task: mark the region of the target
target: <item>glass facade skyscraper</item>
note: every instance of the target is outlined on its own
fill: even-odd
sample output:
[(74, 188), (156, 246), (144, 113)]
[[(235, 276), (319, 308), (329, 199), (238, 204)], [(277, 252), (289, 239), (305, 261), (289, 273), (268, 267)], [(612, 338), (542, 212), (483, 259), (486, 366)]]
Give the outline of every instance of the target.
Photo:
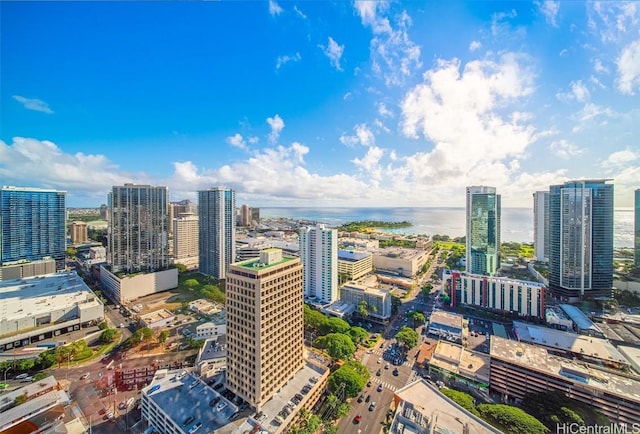
[(167, 207), (167, 187), (129, 184), (122, 186), (114, 186), (109, 196), (108, 255), (108, 260), (113, 272), (121, 272), (128, 273), (157, 271), (169, 266), (168, 243), (168, 226), (169, 222)]
[(66, 241), (66, 209), (65, 204), (66, 192), (35, 188), (5, 186), (0, 189), (0, 220), (1, 224), (0, 243), (0, 264), (5, 265), (13, 262), (26, 260), (31, 261), (40, 260), (44, 257), (50, 257), (56, 260), (56, 269), (60, 270), (64, 268)]
[(472, 186), (466, 188), (466, 271), (471, 274), (494, 275), (500, 268), (500, 253), (501, 203), (501, 197), (496, 192), (496, 188), (484, 186)]
[(583, 296), (610, 296), (613, 282), (613, 184), (608, 184), (604, 180), (585, 180), (569, 181), (562, 185), (550, 185), (549, 198), (549, 287), (555, 295), (570, 301), (575, 300)]
[(217, 187), (198, 192), (199, 242), (199, 268), (202, 273), (213, 277), (220, 280), (225, 277), (229, 264), (235, 262), (235, 232), (236, 222), (235, 199), (235, 191), (228, 188)]

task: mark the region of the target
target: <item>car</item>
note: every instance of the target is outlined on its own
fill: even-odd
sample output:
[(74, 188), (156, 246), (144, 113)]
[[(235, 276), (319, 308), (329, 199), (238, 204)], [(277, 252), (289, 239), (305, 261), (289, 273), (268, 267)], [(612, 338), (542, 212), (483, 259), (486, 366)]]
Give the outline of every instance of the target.
[(381, 376), (381, 371), (379, 368), (376, 372), (376, 376)]
[(386, 363), (384, 367), (385, 370), (388, 370), (390, 365), (388, 364), (390, 363)]
[(358, 403), (362, 403), (364, 400), (364, 395), (362, 394), (358, 397), (357, 401)]
[(194, 425), (193, 425), (189, 431), (189, 434), (193, 434), (197, 431), (199, 430), (203, 423), (199, 422)]
[(382, 359), (380, 358), (377, 359), (377, 364), (381, 364), (382, 363)]
[(376, 390), (378, 391), (376, 392), (380, 392), (384, 389), (383, 388), (382, 384), (379, 384)]
[(119, 403), (118, 408), (121, 410), (125, 409), (127, 406), (127, 402), (128, 401), (124, 400), (123, 401)]
[(367, 354), (372, 354), (373, 352), (372, 348), (371, 350), (370, 348), (367, 352)]
[(371, 395), (367, 395), (367, 396), (365, 400), (366, 403), (370, 402), (371, 398)]
[(185, 427), (192, 423), (195, 419), (195, 417), (194, 416), (190, 416), (186, 419), (185, 419), (182, 425), (182, 427)]
[(22, 374), (20, 374), (15, 377), (16, 380), (20, 380), (24, 379), (28, 377), (28, 374), (24, 373)]
[(383, 342), (380, 346), (381, 349), (384, 348), (384, 344)]
[(119, 327), (121, 328), (125, 328), (125, 327), (124, 323), (120, 323)]
[(90, 375), (90, 373), (84, 373), (80, 378), (80, 380), (84, 380), (88, 378)]
[(359, 424), (361, 420), (361, 415), (359, 414), (355, 416), (354, 420), (354, 424)]
[(368, 411), (374, 411), (376, 406), (376, 402), (374, 401), (375, 402), (371, 402), (371, 404), (370, 404), (368, 409), (370, 410)]
[(219, 412), (223, 410), (226, 406), (226, 404), (225, 402), (221, 402), (217, 405), (216, 410), (218, 412)]
[(212, 407), (214, 406), (220, 401), (220, 397), (216, 397), (212, 399), (209, 404), (211, 408)]
[(392, 373), (394, 377), (395, 376), (398, 376), (399, 374), (399, 372), (397, 368), (395, 368)]
[(31, 382), (33, 381), (33, 377), (29, 376), (25, 377), (21, 380), (22, 383)]
[(370, 387), (372, 383), (370, 379), (367, 383), (367, 387)]

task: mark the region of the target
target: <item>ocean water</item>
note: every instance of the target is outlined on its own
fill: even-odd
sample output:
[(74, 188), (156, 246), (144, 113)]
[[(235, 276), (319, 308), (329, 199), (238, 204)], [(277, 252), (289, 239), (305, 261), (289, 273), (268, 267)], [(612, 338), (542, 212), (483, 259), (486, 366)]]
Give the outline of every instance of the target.
[[(412, 223), (411, 227), (388, 230), (386, 231), (405, 234), (446, 235), (453, 237), (464, 236), (466, 231), (465, 224), (465, 208), (439, 207), (417, 208), (321, 208), (299, 207), (270, 207), (260, 209), (260, 217), (265, 218), (281, 218), (302, 219), (335, 225), (356, 221), (371, 220), (377, 220), (397, 222), (402, 221), (408, 221)], [(533, 242), (533, 212), (531, 208), (503, 208), (501, 236), (503, 242)], [(614, 247), (633, 247), (633, 209), (616, 209), (614, 216)]]

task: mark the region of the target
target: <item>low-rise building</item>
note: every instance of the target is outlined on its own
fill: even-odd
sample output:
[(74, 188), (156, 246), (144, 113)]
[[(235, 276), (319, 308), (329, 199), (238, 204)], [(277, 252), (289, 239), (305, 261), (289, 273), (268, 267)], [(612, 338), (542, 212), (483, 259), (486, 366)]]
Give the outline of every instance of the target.
[(351, 280), (356, 280), (372, 272), (373, 268), (373, 258), (371, 253), (363, 251), (349, 250), (338, 250), (338, 272), (340, 281)]
[(161, 310), (154, 311), (141, 316), (140, 317), (140, 322), (143, 327), (147, 327), (151, 329), (165, 327), (171, 322), (175, 319), (175, 315), (166, 309), (159, 309)]
[(33, 261), (22, 261), (6, 265), (0, 267), (0, 281), (12, 280), (44, 275), (51, 274), (56, 272), (56, 261), (50, 257), (49, 259), (45, 259)]
[(220, 312), (211, 316), (212, 321), (205, 322), (200, 324), (195, 327), (195, 333), (193, 338), (197, 340), (202, 340), (226, 335), (226, 317), (225, 312)]
[(521, 316), (544, 318), (545, 310), (544, 296), (545, 288), (543, 284), (536, 282), (512, 279), (511, 278), (471, 274), (446, 270), (443, 279), (446, 283), (451, 300), (451, 306), (455, 308), (460, 305), (469, 305), (489, 309), (514, 313)]
[(573, 328), (576, 332), (584, 335), (597, 337), (600, 338), (605, 338), (604, 334), (597, 325), (592, 322), (585, 314), (585, 313), (576, 306), (567, 304), (562, 304), (558, 307), (569, 317), (573, 323)]
[(550, 391), (561, 391), (571, 398), (581, 402), (604, 414), (608, 419), (615, 423), (625, 423), (630, 425), (640, 420), (640, 382), (637, 377), (626, 375), (619, 375), (593, 364), (554, 355), (545, 348), (539, 346), (493, 336), (491, 340), (490, 391), (500, 395), (505, 402), (520, 402), (526, 394)]
[(123, 304), (141, 297), (175, 288), (178, 286), (178, 270), (174, 268), (156, 272), (129, 274), (119, 274), (117, 275), (110, 271), (108, 266), (102, 265), (100, 268), (100, 279), (104, 289), (104, 293), (109, 299), (118, 304)]
[(395, 410), (389, 431), (390, 434), (408, 434), (455, 433), (478, 434), (501, 434), (502, 432), (463, 408), (448, 398), (424, 380), (419, 380), (403, 387), (396, 391), (394, 395)]
[(479, 352), (468, 350), (460, 345), (455, 344), (442, 340), (438, 341), (429, 361), (429, 371), (437, 373), (447, 378), (452, 378), (456, 381), (478, 389), (486, 390), (489, 386), (490, 374), (489, 376), (490, 356)]
[(463, 316), (458, 314), (438, 310), (434, 310), (430, 316), (428, 328), (428, 333), (449, 340), (457, 342), (461, 342), (463, 333)]
[(207, 315), (216, 313), (221, 311), (221, 307), (215, 303), (205, 299), (199, 299), (189, 302), (189, 310), (202, 314)]
[(391, 316), (391, 293), (387, 291), (353, 282), (349, 282), (340, 288), (340, 302), (347, 303), (356, 307), (363, 301), (367, 302), (368, 310), (368, 315), (379, 320), (388, 320)]
[(195, 362), (197, 370), (201, 377), (206, 379), (214, 376), (226, 369), (227, 352), (226, 347), (226, 335), (222, 335), (214, 338), (207, 339), (199, 352)]
[(427, 261), (429, 257), (429, 251), (422, 249), (415, 249), (395, 247), (383, 248), (371, 250), (373, 257), (373, 266), (378, 270), (383, 270), (395, 273), (405, 277), (412, 277), (416, 275)]
[(0, 282), (0, 337), (0, 351), (27, 346), (46, 339), (50, 339), (67, 334), (82, 327), (101, 322), (104, 317), (104, 306), (100, 300), (75, 272), (61, 272), (47, 275)]
[(560, 330), (571, 330), (573, 326), (573, 322), (568, 318), (562, 310), (554, 306), (549, 308), (549, 306), (545, 308), (545, 320), (548, 325), (552, 327), (556, 328)]
[(0, 434), (35, 432), (67, 432), (64, 428), (63, 419), (65, 415), (65, 407), (71, 404), (71, 399), (58, 383), (54, 376), (50, 376), (28, 385), (3, 394), (0, 398)]

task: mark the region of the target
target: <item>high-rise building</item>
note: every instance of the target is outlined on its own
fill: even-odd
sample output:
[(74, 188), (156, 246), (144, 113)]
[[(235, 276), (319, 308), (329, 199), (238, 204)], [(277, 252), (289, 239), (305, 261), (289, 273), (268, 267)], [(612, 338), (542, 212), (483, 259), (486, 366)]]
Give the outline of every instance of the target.
[(251, 213), (251, 218), (252, 222), (259, 222), (260, 218), (260, 208), (255, 208), (253, 207), (250, 209)]
[(84, 244), (88, 242), (88, 236), (87, 223), (80, 221), (73, 221), (70, 226), (70, 236), (72, 244)]
[(174, 236), (173, 240), (174, 248), (173, 252), (174, 256), (174, 262), (183, 264), (189, 268), (198, 268), (199, 252), (199, 245), (198, 240), (199, 232), (198, 217), (192, 214), (181, 214), (173, 220), (174, 232)]
[(107, 204), (103, 204), (99, 207), (99, 211), (100, 219), (103, 220), (107, 220), (108, 216), (108, 208)]
[(131, 273), (144, 271), (149, 272), (165, 268), (170, 265), (168, 251), (168, 236), (167, 187), (146, 185), (126, 184), (122, 186), (114, 186), (109, 196), (108, 253), (108, 262), (111, 266), (114, 273), (120, 272)]
[(322, 224), (311, 227), (304, 227), (299, 230), (299, 248), (300, 256), (304, 269), (304, 297), (312, 303), (323, 304), (328, 304), (338, 300), (338, 253), (337, 230), (329, 228)]
[(192, 214), (197, 215), (198, 211), (198, 208), (196, 204), (187, 199), (176, 202), (172, 202), (174, 210), (174, 216), (179, 216), (182, 214)]
[(550, 185), (549, 200), (549, 288), (555, 295), (571, 301), (583, 296), (610, 296), (613, 282), (613, 201), (614, 191), (613, 184), (608, 184), (606, 178), (597, 180), (581, 180), (569, 181), (561, 185)]
[(244, 204), (240, 207), (239, 214), (239, 225), (242, 226), (246, 227), (251, 225), (251, 209), (248, 205)]
[(548, 247), (549, 243), (549, 216), (548, 212), (549, 206), (549, 195), (548, 191), (538, 191), (533, 194), (534, 204), (534, 254), (537, 261), (545, 262), (548, 261), (549, 255)]
[(287, 383), (303, 365), (303, 266), (298, 258), (283, 256), (281, 249), (262, 250), (259, 257), (229, 265), (226, 280), (227, 336), (227, 388), (254, 407), (257, 411)]
[(634, 226), (635, 236), (634, 242), (635, 250), (635, 259), (634, 263), (636, 268), (640, 268), (640, 189), (636, 189), (635, 192), (635, 228)]
[(0, 248), (0, 264), (5, 265), (9, 263), (20, 261), (37, 261), (49, 256), (56, 261), (56, 270), (64, 269), (66, 241), (66, 229), (65, 225), (66, 217), (65, 204), (66, 192), (46, 189), (23, 187), (4, 186), (0, 190), (0, 221), (1, 225)]
[(199, 268), (202, 273), (218, 279), (224, 278), (229, 265), (235, 261), (235, 193), (232, 189), (221, 187), (217, 187), (198, 192), (199, 201), (198, 205), (199, 227)]
[(501, 196), (496, 193), (496, 188), (484, 186), (471, 186), (466, 188), (466, 272), (471, 274), (494, 275), (500, 268), (500, 253), (501, 207)]

